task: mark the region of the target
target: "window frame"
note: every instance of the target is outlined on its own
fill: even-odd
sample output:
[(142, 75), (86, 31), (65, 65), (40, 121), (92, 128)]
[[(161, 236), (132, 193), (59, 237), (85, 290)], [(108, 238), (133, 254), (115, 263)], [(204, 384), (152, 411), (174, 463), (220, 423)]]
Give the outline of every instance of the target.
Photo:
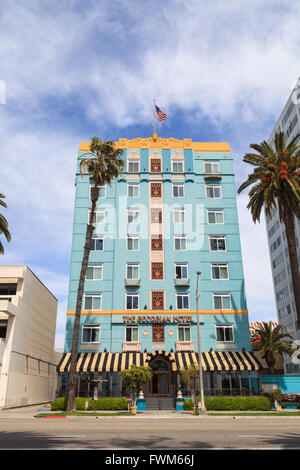
[[(185, 208), (173, 208), (173, 224), (184, 224), (185, 222)], [(183, 214), (183, 220), (177, 221), (175, 219), (175, 213), (180, 213), (181, 215), (180, 219), (181, 218)]]
[[(126, 244), (126, 251), (130, 251), (130, 252), (134, 251), (134, 252), (136, 251), (140, 251), (140, 236), (138, 235), (128, 235), (127, 233)], [(133, 239), (138, 241), (137, 242), (138, 248), (136, 249), (129, 249), (128, 247), (128, 243), (129, 239)]]
[[(106, 198), (106, 185), (99, 185), (99, 199), (103, 199)], [(96, 186), (94, 185), (96, 184), (90, 184), (89, 191), (89, 196), (91, 200), (91, 188)], [(104, 196), (102, 196), (100, 195), (101, 193), (101, 189), (103, 189), (104, 187)]]
[[(172, 159), (172, 173), (179, 174), (185, 173), (184, 172), (184, 158), (179, 158), (177, 159)], [(181, 164), (182, 166), (182, 171), (175, 171), (173, 166), (177, 164)]]
[[(207, 209), (207, 223), (211, 225), (215, 225), (216, 224), (220, 225), (224, 224), (224, 209)], [(209, 222), (209, 213), (214, 213), (215, 216), (217, 212), (222, 214), (222, 222), (216, 222), (218, 221), (213, 222)], [(216, 221), (216, 216), (215, 219)]]
[[(186, 310), (190, 309), (190, 305), (189, 292), (177, 292), (176, 295), (176, 309), (179, 310)], [(178, 305), (178, 298), (181, 297), (187, 297), (188, 301), (188, 305), (187, 307), (183, 306), (180, 308)], [(183, 304), (185, 303), (183, 302), (182, 302)]]
[[(140, 160), (138, 159), (128, 159), (127, 164), (127, 173), (131, 174), (135, 174), (140, 173)], [(138, 170), (136, 171), (130, 171), (130, 164), (137, 164), (138, 166)]]
[[(174, 263), (175, 267), (174, 265), (175, 271), (175, 279), (188, 279), (189, 275), (188, 277), (188, 263), (186, 262), (176, 262)], [(177, 277), (176, 271), (177, 267), (182, 267), (180, 268), (185, 267), (186, 269), (186, 277)], [(182, 275), (182, 272), (181, 273)]]
[[(140, 209), (132, 208), (127, 208), (127, 224), (139, 224), (140, 222)], [(129, 214), (130, 212), (134, 212), (138, 214), (138, 221), (129, 221)]]
[[(216, 342), (219, 343), (234, 343), (235, 339), (234, 331), (234, 327), (233, 323), (216, 323), (215, 326), (215, 332)], [(231, 329), (232, 333), (232, 339), (228, 340), (227, 338), (226, 340), (226, 335), (225, 333), (226, 329)], [(220, 328), (224, 329), (224, 340), (220, 339), (218, 339), (218, 330), (222, 329)]]
[[(126, 325), (125, 330), (125, 342), (128, 343), (133, 343), (138, 342), (140, 341), (139, 336), (139, 326), (137, 325), (132, 325), (128, 324), (130, 325)], [(137, 340), (132, 339), (128, 340), (127, 337), (127, 331), (130, 330), (131, 332), (131, 338), (132, 336), (132, 331), (133, 329), (137, 331)]]
[[(205, 187), (206, 198), (209, 199), (222, 199), (222, 185), (220, 184), (206, 184)], [(212, 189), (210, 188), (219, 188), (220, 190), (220, 196), (217, 197), (213, 196), (209, 196), (208, 193), (208, 189)]]
[[(217, 252), (221, 251), (222, 252), (227, 251), (227, 244), (226, 235), (209, 235), (209, 251), (212, 252)], [(213, 239), (217, 239), (217, 248), (216, 250), (212, 249), (211, 244), (211, 240)], [(218, 246), (218, 242), (219, 238), (221, 241), (223, 238), (224, 242), (224, 249), (220, 249)]]
[[(84, 300), (83, 298), (84, 304), (84, 310), (93, 311), (103, 310), (102, 309), (102, 293), (92, 294), (94, 293), (84, 293)], [(86, 308), (86, 298), (88, 297), (92, 297), (93, 299), (96, 298), (100, 298), (100, 307), (98, 308), (93, 308), (93, 305), (92, 308)], [(93, 304), (93, 301), (92, 302)]]
[[(185, 196), (185, 190), (184, 183), (180, 182), (173, 182), (172, 185), (172, 197), (175, 198), (184, 198)], [(174, 192), (175, 187), (179, 187), (183, 189), (182, 190), (183, 194), (181, 195), (175, 195)]]
[[(139, 310), (139, 293), (132, 293), (126, 292), (125, 295), (125, 310)], [(128, 297), (137, 297), (137, 308), (128, 308), (127, 305), (127, 301)]]
[(92, 237), (91, 239), (91, 243), (92, 245), (92, 241), (101, 240), (102, 240), (102, 249), (100, 250), (98, 250), (90, 248), (90, 251), (104, 251), (104, 237), (102, 236), (95, 236), (97, 237)]
[[(97, 280), (95, 281), (103, 280), (103, 264), (88, 264), (86, 274), (85, 280)], [(94, 269), (97, 268), (101, 268), (101, 276), (100, 278), (96, 278), (92, 277), (93, 278), (87, 278), (87, 273), (89, 268), (93, 268), (93, 277), (94, 275)]]
[[(211, 263), (211, 280), (216, 280), (220, 281), (229, 280), (229, 268), (228, 263)], [(213, 275), (213, 267), (225, 267), (226, 265), (227, 271), (227, 277), (225, 278), (220, 278), (222, 277), (216, 278), (214, 278)]]
[[(190, 325), (181, 325), (179, 324), (177, 328), (177, 341), (180, 342), (192, 342), (192, 330)], [(179, 330), (182, 329), (184, 330), (184, 335), (183, 333), (184, 339), (180, 339), (179, 336)], [(185, 331), (188, 330), (189, 330), (189, 338), (191, 339), (187, 340), (186, 338)]]
[[(187, 251), (187, 236), (185, 235), (180, 235), (176, 234), (175, 236), (174, 234), (174, 251)], [(176, 239), (179, 239), (180, 241), (180, 249), (176, 249)], [(186, 241), (185, 242), (185, 248), (182, 248), (181, 245), (182, 240)]]
[[(81, 338), (81, 344), (100, 344), (101, 338), (101, 325), (99, 324), (84, 324), (82, 325)], [(84, 341), (84, 329), (97, 330), (99, 331), (99, 340), (97, 341)]]
[[(126, 265), (126, 279), (134, 280), (138, 280), (140, 277), (140, 264), (136, 262), (127, 262)], [(137, 277), (129, 277), (128, 274), (128, 268), (137, 268)]]
[[(213, 306), (215, 310), (231, 310), (232, 306), (231, 297), (231, 293), (229, 292), (214, 292), (212, 293), (213, 301)], [(221, 308), (216, 307), (215, 303), (215, 299), (216, 297), (220, 297), (221, 299)], [(225, 297), (229, 298), (229, 306), (228, 308), (224, 308), (223, 301), (223, 296), (225, 299)]]
[[(204, 173), (207, 174), (213, 175), (216, 174), (220, 174), (220, 160), (204, 160)], [(206, 169), (206, 165), (216, 165), (218, 166), (218, 170), (216, 171), (211, 170), (209, 171)]]
[[(128, 182), (127, 185), (127, 197), (130, 198), (139, 198), (140, 196), (140, 183), (132, 182)], [(136, 195), (130, 195), (129, 192), (129, 188), (131, 187), (138, 188), (138, 194)]]

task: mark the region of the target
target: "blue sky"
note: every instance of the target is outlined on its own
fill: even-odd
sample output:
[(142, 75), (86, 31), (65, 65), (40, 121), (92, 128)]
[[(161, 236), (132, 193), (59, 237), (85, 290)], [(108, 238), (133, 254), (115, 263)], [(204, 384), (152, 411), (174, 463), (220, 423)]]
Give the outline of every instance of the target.
[[(56, 347), (63, 348), (68, 285), (74, 199), (74, 180), (78, 147), (82, 141), (89, 141), (94, 134), (104, 139), (147, 137), (153, 134), (153, 98), (168, 115), (165, 126), (156, 126), (161, 137), (191, 138), (195, 141), (228, 141), (233, 151), (237, 187), (247, 176), (249, 168), (241, 161), (251, 142), (260, 142), (268, 137), (299, 75), (300, 7), (298, 2), (267, 0), (228, 0), (224, 1), (180, 0), (151, 1), (123, 0), (2, 0), (0, 15), (0, 80), (6, 84), (5, 104), (0, 104), (1, 172), (1, 193), (5, 194), (8, 207), (5, 211), (12, 237), (11, 243), (5, 243), (5, 254), (1, 259), (1, 264), (27, 264), (59, 300)], [(264, 221), (254, 225), (246, 208), (247, 194), (238, 197), (238, 204), (247, 296), (250, 321), (276, 319), (274, 296)]]

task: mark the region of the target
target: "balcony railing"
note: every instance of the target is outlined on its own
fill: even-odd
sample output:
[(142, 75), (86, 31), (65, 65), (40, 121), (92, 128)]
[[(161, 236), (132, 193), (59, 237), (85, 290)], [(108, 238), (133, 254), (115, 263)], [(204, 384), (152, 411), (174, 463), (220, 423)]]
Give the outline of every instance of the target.
[(176, 286), (189, 286), (190, 284), (190, 278), (175, 278), (174, 281)]
[(222, 173), (219, 171), (214, 171), (208, 172), (207, 170), (204, 174), (204, 178), (207, 179), (221, 179), (222, 177)]
[(194, 351), (194, 343), (191, 341), (177, 341), (176, 344), (176, 351)]
[(141, 352), (141, 342), (137, 341), (126, 341), (128, 342), (123, 342), (123, 352)]
[(125, 278), (125, 285), (128, 286), (140, 286), (140, 279), (131, 279)]

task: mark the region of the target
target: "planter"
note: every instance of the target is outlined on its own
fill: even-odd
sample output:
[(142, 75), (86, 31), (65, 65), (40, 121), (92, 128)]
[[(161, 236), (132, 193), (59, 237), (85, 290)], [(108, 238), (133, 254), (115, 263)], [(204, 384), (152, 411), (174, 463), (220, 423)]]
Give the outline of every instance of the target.
[(129, 410), (131, 415), (136, 415), (137, 413), (137, 406), (135, 405), (131, 405), (130, 407), (129, 405)]

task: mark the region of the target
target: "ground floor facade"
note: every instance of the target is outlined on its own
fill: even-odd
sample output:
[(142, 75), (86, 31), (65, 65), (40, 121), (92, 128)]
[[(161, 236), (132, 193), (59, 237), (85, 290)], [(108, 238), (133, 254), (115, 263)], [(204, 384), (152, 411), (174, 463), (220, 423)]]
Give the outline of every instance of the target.
[[(179, 395), (188, 396), (191, 392), (182, 382), (180, 372), (192, 364), (198, 366), (199, 355), (194, 352), (168, 352), (160, 350), (150, 353), (113, 353), (109, 352), (97, 353), (78, 353), (77, 370), (78, 378), (76, 395), (82, 397), (91, 397), (95, 399), (102, 397), (113, 397), (128, 396), (129, 392), (125, 389), (120, 371), (130, 368), (132, 364), (150, 366), (152, 373), (152, 379), (142, 387), (143, 397), (169, 397), (175, 400)], [(256, 394), (262, 391), (260, 376), (261, 364), (251, 351), (206, 351), (201, 354), (205, 395), (210, 396), (243, 396)], [(58, 396), (66, 395), (68, 380), (68, 374), (70, 363), (70, 353), (65, 353), (58, 364), (59, 382)], [(200, 391), (199, 382), (196, 381), (196, 393)]]

